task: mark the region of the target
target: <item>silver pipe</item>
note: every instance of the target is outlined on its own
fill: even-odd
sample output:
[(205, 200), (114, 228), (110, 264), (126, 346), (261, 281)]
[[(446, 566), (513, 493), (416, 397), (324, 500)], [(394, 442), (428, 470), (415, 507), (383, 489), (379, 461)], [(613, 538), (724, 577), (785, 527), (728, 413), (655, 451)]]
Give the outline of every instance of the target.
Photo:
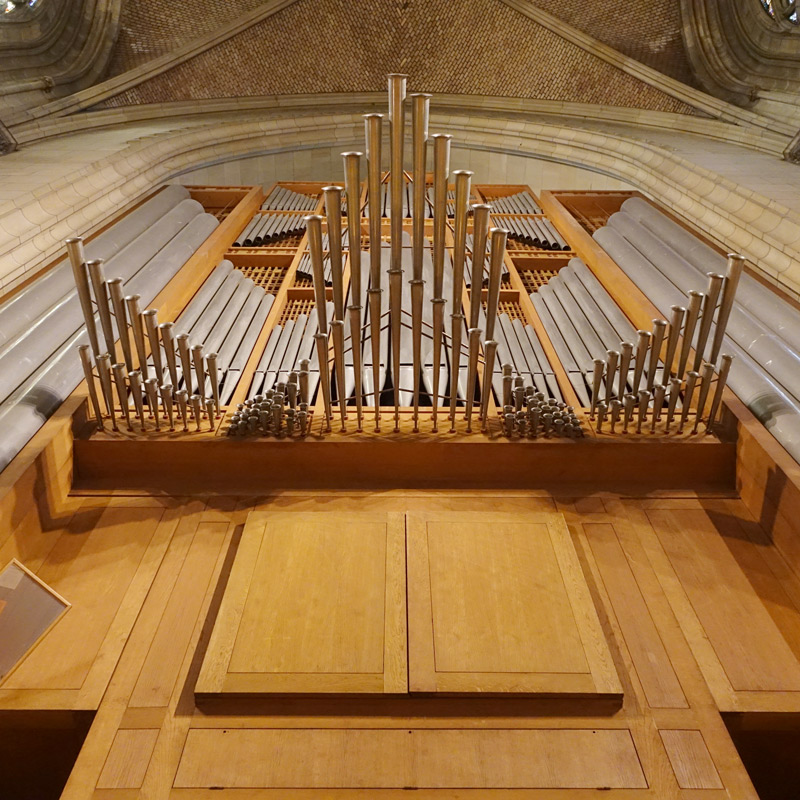
[(159, 325), (159, 331), (161, 340), (163, 344), (167, 365), (168, 372), (173, 386), (178, 386), (178, 378), (176, 354), (176, 347), (173, 322), (164, 322)]
[(111, 359), (109, 354), (101, 354), (96, 359), (97, 368), (104, 400), (108, 414), (112, 422), (112, 430), (117, 431), (118, 427), (116, 422), (115, 405), (113, 399), (111, 373)]
[(190, 399), (192, 410), (196, 425), (196, 430), (201, 431), (201, 422), (202, 412), (201, 399), (198, 394), (193, 394)]
[(600, 397), (601, 384), (604, 372), (605, 360), (598, 358), (593, 360), (593, 368), (592, 391), (591, 401), (590, 418), (594, 420), (596, 407)]
[(329, 254), (331, 269), (331, 278), (334, 308), (334, 319), (344, 321), (344, 302), (342, 248), (341, 205), (342, 189), (338, 186), (327, 186), (323, 188), (327, 225)]
[(434, 272), (433, 299), (442, 299), (445, 249), (445, 231), (447, 223), (447, 187), (449, 172), (450, 148), (452, 137), (448, 134), (436, 134), (432, 137), (434, 144), (434, 210), (433, 233), (433, 264)]
[(346, 404), (347, 400), (345, 386), (345, 364), (344, 351), (345, 347), (344, 338), (344, 322), (340, 320), (335, 320), (331, 322), (331, 327), (334, 350), (334, 362), (336, 374), (337, 397), (339, 402), (342, 432), (346, 431), (345, 421), (347, 416), (346, 411)]
[(653, 392), (653, 411), (651, 421), (651, 432), (655, 432), (656, 424), (660, 419), (663, 408), (664, 398), (665, 400), (666, 387), (662, 384), (654, 385)]
[(469, 329), (468, 334), (469, 347), (468, 366), (468, 372), (465, 401), (466, 403), (466, 412), (467, 432), (471, 432), (472, 428), (472, 419), (477, 371), (479, 347), (480, 345), (481, 329), (473, 327)]
[[(380, 341), (381, 331), (381, 289), (371, 286), (367, 293), (368, 299), (370, 322), (370, 348), (372, 363), (375, 430), (380, 431), (380, 394), (382, 379), (380, 365), (381, 355)], [(371, 262), (374, 254), (369, 253)]]
[(152, 356), (156, 377), (159, 383), (163, 377), (163, 365), (159, 340), (157, 309), (148, 309), (142, 313), (144, 325), (150, 345), (151, 356)]
[[(348, 307), (350, 318), (350, 327), (351, 349), (354, 373), (354, 389), (356, 404), (357, 431), (361, 432), (362, 428), (363, 406), (363, 366), (361, 333), (362, 315), (363, 307), (355, 304)], [(306, 373), (306, 384), (308, 377)]]
[(615, 433), (615, 428), (619, 419), (622, 403), (616, 398), (610, 401), (610, 433)]
[(493, 339), (498, 309), (500, 287), (508, 232), (504, 229), (495, 227), (490, 230), (490, 268), (486, 315), (486, 339)]
[(71, 266), (81, 308), (85, 323), (90, 344), (95, 358), (101, 354), (95, 322), (95, 317), (92, 302), (82, 237), (69, 237), (65, 242), (67, 252)]
[(649, 362), (647, 370), (647, 377), (646, 388), (652, 392), (654, 386), (656, 373), (667, 325), (666, 320), (660, 319), (655, 319), (651, 322), (653, 323), (652, 340)]
[(667, 341), (667, 348), (665, 357), (663, 374), (661, 383), (665, 383), (669, 379), (673, 371), (674, 358), (681, 329), (686, 310), (683, 306), (677, 305), (671, 305), (671, 314), (669, 333)]
[(432, 95), (419, 93), (411, 95), (412, 101), (412, 140), (413, 162), (413, 212), (412, 225), (413, 267), (413, 280), (422, 280), (425, 224), (425, 202), (427, 150), (430, 99)]
[(722, 354), (720, 361), (720, 366), (717, 379), (717, 384), (708, 416), (705, 430), (710, 431), (714, 424), (720, 407), (724, 390), (730, 370), (733, 356), (728, 354)]
[(144, 335), (144, 330), (139, 303), (140, 296), (137, 294), (125, 297), (125, 300), (129, 319), (133, 328), (133, 337), (137, 353), (138, 367), (144, 378), (148, 377), (147, 353)]
[(689, 301), (688, 311), (684, 322), (683, 337), (678, 366), (677, 376), (682, 379), (684, 375), (688, 360), (689, 354), (692, 344), (701, 306), (704, 298), (704, 294), (696, 290), (692, 290), (688, 291)]
[(82, 365), (90, 399), (96, 420), (98, 429), (103, 430), (104, 428), (102, 414), (95, 384), (90, 352), (90, 345), (86, 344), (82, 344), (78, 346), (79, 355)]
[(650, 393), (646, 390), (638, 390), (638, 400), (639, 398), (637, 413), (637, 434), (642, 434), (642, 426), (646, 418), (646, 413), (650, 397)]
[(402, 74), (389, 74), (388, 79), (390, 135), (390, 147), (391, 155), (389, 176), (391, 197), (390, 224), (391, 240), (391, 250), (390, 271), (401, 271), (403, 219), (403, 197), (405, 185), (404, 169), (404, 127), (405, 123), (404, 106), (407, 76)]
[(502, 378), (502, 404), (504, 408), (511, 404), (511, 396), (513, 384), (513, 366), (510, 364), (501, 364)]
[(196, 382), (196, 393), (199, 394), (204, 391), (205, 383), (205, 370), (203, 354), (203, 344), (192, 345), (191, 350)]
[(470, 328), (478, 325), (486, 256), (486, 246), (491, 207), (487, 204), (476, 204), (472, 206), (473, 212), (473, 231), (471, 277), (470, 288)]
[(709, 282), (702, 306), (700, 326), (698, 332), (695, 356), (693, 367), (695, 371), (699, 370), (702, 363), (718, 300), (724, 281), (724, 276), (714, 273), (708, 273)]
[(412, 307), (412, 348), (413, 352), (412, 359), (413, 383), (413, 431), (418, 432), (419, 401), (420, 393), (421, 362), (422, 328), (424, 285), (424, 280), (412, 279), (410, 283)]
[(633, 389), (634, 393), (638, 393), (645, 364), (648, 348), (650, 344), (651, 333), (642, 329), (637, 332), (637, 341), (634, 365), (634, 370)]
[(328, 358), (328, 336), (321, 332), (314, 335), (314, 337), (317, 353), (320, 378), (320, 388), (323, 397), (325, 420), (325, 427), (327, 431), (331, 431), (331, 416), (330, 372)]
[(618, 389), (617, 393), (618, 397), (623, 397), (626, 393), (631, 358), (633, 353), (633, 344), (629, 342), (621, 342), (620, 347), (621, 352), (620, 359), (619, 370)]
[(305, 217), (307, 225), (308, 237), (313, 274), (313, 281), (315, 297), (315, 304), (318, 314), (318, 326), (319, 332), (327, 337), (328, 330), (322, 247), (322, 233), (321, 229), (322, 217), (318, 215), (309, 215)]
[(160, 423), (158, 401), (158, 380), (153, 377), (145, 381), (145, 389), (151, 414), (154, 418), (155, 428), (156, 432), (160, 430)]
[(488, 425), (488, 406), (490, 397), (492, 390), (492, 382), (497, 346), (497, 341), (493, 340), (484, 341), (484, 365), (481, 400), (481, 410), (482, 430), (485, 431)]
[(145, 418), (142, 397), (143, 388), (142, 384), (140, 371), (135, 370), (129, 373), (129, 378), (131, 393), (133, 397), (135, 412), (140, 421), (141, 430), (145, 431)]
[(670, 388), (665, 427), (665, 432), (669, 433), (679, 397), (681, 386), (681, 380), (676, 377), (670, 379)]
[(691, 409), (691, 402), (699, 375), (700, 374), (693, 370), (688, 372), (687, 377), (684, 398), (678, 430), (678, 433), (682, 433), (687, 419)]
[(205, 404), (207, 416), (209, 423), (209, 429), (212, 433), (215, 429), (215, 416), (218, 415), (218, 408), (213, 397), (207, 397), (205, 400)]
[(722, 293), (715, 331), (709, 362), (715, 364), (723, 342), (738, 286), (743, 270), (745, 259), (741, 254), (728, 253), (727, 272)]
[(399, 430), (400, 380), (402, 309), (402, 269), (393, 267), (389, 268), (389, 291), (392, 359), (392, 372), (395, 430)]
[(371, 276), (373, 280), (373, 288), (380, 288), (381, 215), (381, 155), (383, 114), (368, 114), (364, 116), (367, 148), (368, 176), (368, 201), (369, 215), (370, 249), (371, 256), (378, 254), (377, 265), (374, 263), (375, 259), (371, 259)]
[(606, 356), (606, 381), (605, 400), (607, 404), (610, 402), (613, 392), (615, 378), (620, 355), (618, 351), (612, 350), (608, 350)]
[[(602, 429), (605, 419), (607, 411), (606, 403), (602, 402), (598, 404), (597, 412), (597, 416), (596, 429), (597, 433), (602, 433)], [(550, 416), (549, 414), (544, 416)]]
[(345, 176), (345, 191), (347, 203), (348, 245), (349, 255), (351, 305), (361, 304), (361, 255), (360, 188), (361, 152), (352, 151), (343, 153)]
[(299, 384), (299, 399), (301, 405), (307, 405), (309, 402), (309, 375), (310, 363), (309, 359), (304, 359), (300, 361)]
[(130, 432), (133, 430), (131, 422), (129, 403), (127, 395), (127, 388), (125, 382), (125, 363), (117, 363), (112, 366), (112, 371), (121, 408), (126, 420), (127, 428)]
[(169, 422), (169, 430), (174, 432), (174, 411), (172, 395), (173, 389), (173, 385), (169, 384), (165, 384), (160, 387), (160, 393), (163, 406)]
[(623, 399), (623, 432), (628, 434), (628, 429), (633, 416), (633, 412), (636, 402), (636, 397), (632, 394), (626, 393)]
[(218, 353), (211, 353), (206, 356), (206, 364), (211, 386), (212, 395), (217, 412), (217, 416), (219, 415), (220, 403), (219, 380), (219, 375), (217, 362), (218, 358)]
[(99, 315), (103, 335), (107, 350), (110, 355), (115, 354), (115, 339), (112, 326), (108, 295), (106, 291), (103, 259), (94, 259), (86, 262)]
[(179, 410), (183, 425), (183, 431), (188, 432), (188, 394), (187, 390), (183, 389), (176, 392), (176, 398), (178, 402)]
[(192, 363), (190, 349), (190, 335), (187, 333), (181, 333), (176, 337), (185, 387), (187, 392), (187, 396), (192, 394)]
[(709, 392), (711, 382), (714, 372), (714, 368), (712, 364), (704, 363), (700, 371), (700, 387), (698, 397), (698, 401), (692, 433), (697, 433), (703, 414)]
[(127, 369), (130, 372), (133, 368), (132, 353), (128, 327), (128, 323), (123, 294), (123, 289), (124, 283), (122, 278), (115, 278), (106, 282), (110, 297), (119, 336)]

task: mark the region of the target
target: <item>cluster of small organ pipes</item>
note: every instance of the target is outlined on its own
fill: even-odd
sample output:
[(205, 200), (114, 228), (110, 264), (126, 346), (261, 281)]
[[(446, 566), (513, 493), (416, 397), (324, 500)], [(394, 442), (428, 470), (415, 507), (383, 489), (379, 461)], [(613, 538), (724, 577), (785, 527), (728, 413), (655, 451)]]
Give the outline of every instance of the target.
[[(654, 319), (652, 331), (638, 330), (636, 343), (621, 342), (619, 350), (609, 350), (605, 361), (599, 358), (594, 361), (591, 412), (598, 433), (602, 433), (607, 417), (610, 432), (615, 433), (620, 422), (623, 434), (628, 432), (636, 414), (636, 433), (642, 433), (647, 422), (650, 432), (655, 432), (663, 417), (663, 432), (670, 433), (677, 416), (677, 432), (682, 433), (691, 420), (691, 433), (697, 433), (703, 417), (717, 368), (716, 386), (705, 421), (706, 431), (711, 429), (717, 417), (733, 356), (720, 353), (743, 267), (744, 257), (729, 253), (726, 276), (709, 272), (707, 292), (689, 290), (687, 307), (673, 304), (671, 320)], [(661, 371), (657, 366), (666, 336), (666, 350)], [(716, 322), (708, 359), (704, 359), (716, 315)], [(633, 360), (633, 377), (629, 372)], [(692, 411), (696, 393), (696, 405)]]
[[(412, 94), (413, 177), (412, 227), (411, 328), (413, 340), (413, 431), (419, 431), (421, 340), (430, 336), (433, 351), (432, 432), (438, 431), (442, 350), (449, 342), (451, 391), (448, 414), (451, 432), (456, 429), (456, 393), (462, 356), (467, 358), (466, 431), (471, 431), (481, 349), (483, 353), (482, 389), (477, 416), (486, 431), (497, 347), (494, 335), (508, 229), (488, 227), (492, 205), (469, 205), (471, 171), (455, 170), (455, 192), (448, 190), (451, 135), (428, 135), (430, 94)], [(67, 246), (88, 328), (101, 389), (113, 430), (117, 430), (112, 380), (128, 430), (132, 430), (129, 391), (141, 431), (146, 429), (145, 399), (155, 429), (160, 430), (159, 395), (163, 410), (163, 421), (174, 431), (176, 410), (186, 432), (191, 414), (198, 430), (204, 417), (213, 431), (220, 410), (216, 354), (203, 355), (202, 344), (190, 348), (186, 334), (173, 338), (171, 322), (158, 324), (156, 310), (140, 311), (137, 296), (123, 297), (121, 279), (105, 281), (101, 261), (84, 262), (81, 239), (71, 239)], [(668, 397), (665, 430), (669, 432), (683, 390), (678, 430), (685, 428), (696, 388), (699, 394), (693, 429), (700, 423), (742, 266), (741, 256), (730, 256), (728, 276), (710, 275), (708, 292), (689, 291), (688, 310), (674, 306), (660, 384), (654, 379), (668, 322), (655, 319), (652, 333), (640, 330), (637, 345), (625, 343), (594, 364), (591, 415), (600, 433), (608, 415), (610, 430), (627, 432), (637, 410), (636, 430), (641, 431), (651, 404), (650, 423), (653, 431)], [(356, 426), (361, 432), (365, 420), (362, 364), (361, 247), (350, 246), (350, 305), (345, 309), (342, 249), (342, 208), (347, 208), (347, 234), (351, 243), (361, 242), (360, 194), (361, 152), (344, 152), (345, 187), (331, 186), (323, 188), (329, 250), (325, 259), (321, 214), (301, 218), (307, 230), (319, 330), (314, 336), (318, 364), (329, 365), (328, 340), (333, 339), (333, 368), (319, 370), (325, 430), (330, 431), (334, 414), (331, 381), (335, 374), (341, 429), (347, 430), (345, 375), (345, 312), (350, 318)], [(400, 428), (400, 330), (405, 323), (401, 300), (402, 274), (403, 196), (407, 188), (403, 157), (406, 75), (390, 75), (389, 80), (390, 166), (388, 174), (391, 261), (388, 278), (395, 430)], [(307, 371), (302, 368), (285, 382), (239, 406), (232, 416), (229, 435), (307, 433), (310, 420)], [(582, 435), (580, 420), (572, 409), (526, 387), (503, 365), (502, 424), (507, 436)], [(381, 250), (382, 151), (383, 114), (365, 114), (368, 188), (367, 210), (370, 252)], [(479, 329), (481, 291), (471, 291), (466, 343), (461, 341), (465, 315), (460, 313), (466, 265), (470, 265), (469, 285), (481, 287), (485, 278), (482, 258), (467, 259), (467, 220), (473, 217), (472, 253), (489, 253), (488, 297), (484, 330)], [(378, 342), (383, 324), (381, 258), (370, 259), (370, 287), (367, 292), (370, 341)], [(432, 322), (423, 333), (423, 267), (426, 215), (433, 218)], [(453, 258), (451, 333), (445, 333), (443, 289), (448, 216), (452, 216)], [(98, 427), (104, 427), (88, 345), (79, 348)], [(566, 243), (550, 225), (545, 231), (514, 229), (510, 234), (566, 248)], [(381, 427), (380, 360), (372, 358), (375, 431)], [(731, 356), (724, 355), (707, 425), (712, 424), (719, 407)], [(428, 141), (433, 143), (433, 202), (425, 186)], [(125, 361), (111, 364), (115, 338), (112, 326), (112, 306)], [(708, 364), (702, 361), (720, 295), (717, 325)], [(98, 345), (91, 293), (99, 314), (106, 352)], [(333, 313), (329, 324), (325, 296), (326, 282), (333, 287)], [(127, 320), (131, 323), (139, 368), (134, 369)], [(692, 371), (685, 372), (696, 332), (697, 344)], [(633, 392), (626, 392), (632, 358), (634, 362)], [(178, 392), (178, 359), (187, 387)], [(671, 371), (678, 342), (682, 341), (677, 371)], [(149, 341), (154, 375), (150, 377), (145, 336)], [(161, 361), (159, 339), (165, 348), (166, 372)], [(191, 390), (193, 370), (198, 392)]]
[[(125, 296), (122, 278), (105, 279), (102, 259), (85, 261), (82, 240), (78, 237), (67, 240), (67, 249), (87, 327), (90, 343), (78, 348), (98, 429), (104, 429), (104, 419), (95, 383), (95, 370), (112, 430), (118, 430), (117, 407), (128, 431), (134, 431), (134, 418), (142, 432), (151, 424), (157, 432), (164, 424), (171, 431), (175, 430), (176, 412), (186, 432), (192, 418), (197, 431), (205, 418), (212, 431), (220, 414), (219, 385), (216, 353), (204, 355), (202, 345), (190, 346), (188, 334), (173, 335), (173, 322), (159, 323), (156, 309), (140, 310), (139, 295)], [(116, 338), (121, 342), (123, 361), (114, 363)], [(99, 317), (102, 345), (95, 323), (95, 306)], [(176, 390), (182, 377), (185, 389)], [(148, 343), (153, 363), (148, 362)], [(206, 397), (205, 389), (210, 386), (211, 395)], [(166, 363), (161, 358), (162, 344)], [(134, 406), (132, 415), (130, 405), (131, 397)]]

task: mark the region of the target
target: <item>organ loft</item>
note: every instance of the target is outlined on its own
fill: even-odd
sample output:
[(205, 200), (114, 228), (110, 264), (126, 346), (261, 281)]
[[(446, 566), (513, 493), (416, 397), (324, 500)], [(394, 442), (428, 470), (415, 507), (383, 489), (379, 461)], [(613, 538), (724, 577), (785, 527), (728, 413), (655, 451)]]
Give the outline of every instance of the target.
[(800, 135), (800, 24), (792, 0), (748, 0), (723, 13), (712, 0), (635, 4), (562, 0), (476, 0), (349, 3), (333, 0), (135, 3), (130, 0), (8, 0), (0, 10), (0, 789), (3, 800), (292, 800), (382, 798), (536, 800), (782, 800), (800, 795)]

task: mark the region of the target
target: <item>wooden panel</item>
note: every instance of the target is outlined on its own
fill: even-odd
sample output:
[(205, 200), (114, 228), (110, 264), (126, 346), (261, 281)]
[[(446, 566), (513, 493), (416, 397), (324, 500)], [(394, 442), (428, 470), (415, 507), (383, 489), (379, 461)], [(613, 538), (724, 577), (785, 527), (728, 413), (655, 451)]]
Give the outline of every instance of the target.
[(800, 665), (706, 512), (689, 510), (661, 511), (648, 511), (648, 516), (687, 596), (734, 690), (741, 691), (800, 691)]
[(102, 513), (92, 529), (79, 533), (62, 535), (39, 571), (38, 576), (72, 603), (72, 609), (7, 681), (2, 689), (80, 689), (93, 665), (103, 642), (132, 582), (163, 513), (163, 509), (143, 509), (109, 508)]
[(660, 734), (679, 786), (684, 789), (722, 789), (723, 786), (702, 735), (699, 730), (661, 730)]
[(621, 688), (568, 532), (560, 514), (498, 515), (477, 513), (468, 515), (408, 516), (409, 671), (411, 692), (503, 692), (547, 694), (621, 694)]
[(230, 787), (241, 788), (506, 788), (643, 788), (647, 786), (629, 730), (624, 729), (584, 730), (402, 730), (206, 730), (194, 729), (189, 732), (174, 784), (176, 788)]
[(141, 788), (158, 735), (159, 729), (145, 729), (127, 730), (123, 729), (117, 732), (97, 784), (97, 788), (120, 789), (136, 789)]
[(218, 691), (239, 693), (330, 692), (404, 692), (407, 685), (405, 615), (405, 531), (403, 515), (368, 516), (332, 514), (281, 514), (253, 515), (247, 524), (196, 691)]

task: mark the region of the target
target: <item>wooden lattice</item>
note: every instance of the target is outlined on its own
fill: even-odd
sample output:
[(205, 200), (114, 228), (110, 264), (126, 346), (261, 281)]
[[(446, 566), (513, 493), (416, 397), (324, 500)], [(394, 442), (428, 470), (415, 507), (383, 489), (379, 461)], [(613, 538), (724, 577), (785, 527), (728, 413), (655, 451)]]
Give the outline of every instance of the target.
[(526, 291), (529, 293), (536, 291), (542, 286), (546, 285), (551, 279), (557, 275), (557, 271), (553, 270), (531, 269), (520, 270), (519, 274)]
[(315, 306), (314, 298), (306, 298), (298, 299), (297, 298), (288, 300), (279, 320), (278, 324), (282, 325), (291, 320), (296, 320), (302, 314), (308, 315)]
[[(498, 314), (507, 314), (512, 320), (516, 319), (520, 319), (523, 323), (527, 324), (527, 320), (518, 301), (505, 301), (501, 300), (498, 304)], [(486, 302), (484, 298), (483, 304), (486, 308)]]
[(277, 293), (285, 277), (288, 268), (284, 266), (241, 266), (237, 267), (247, 278), (251, 278), (255, 284), (263, 288), (268, 293), (273, 294)]
[(297, 276), (296, 275), (293, 286), (296, 288), (313, 288), (313, 281), (309, 278)]

